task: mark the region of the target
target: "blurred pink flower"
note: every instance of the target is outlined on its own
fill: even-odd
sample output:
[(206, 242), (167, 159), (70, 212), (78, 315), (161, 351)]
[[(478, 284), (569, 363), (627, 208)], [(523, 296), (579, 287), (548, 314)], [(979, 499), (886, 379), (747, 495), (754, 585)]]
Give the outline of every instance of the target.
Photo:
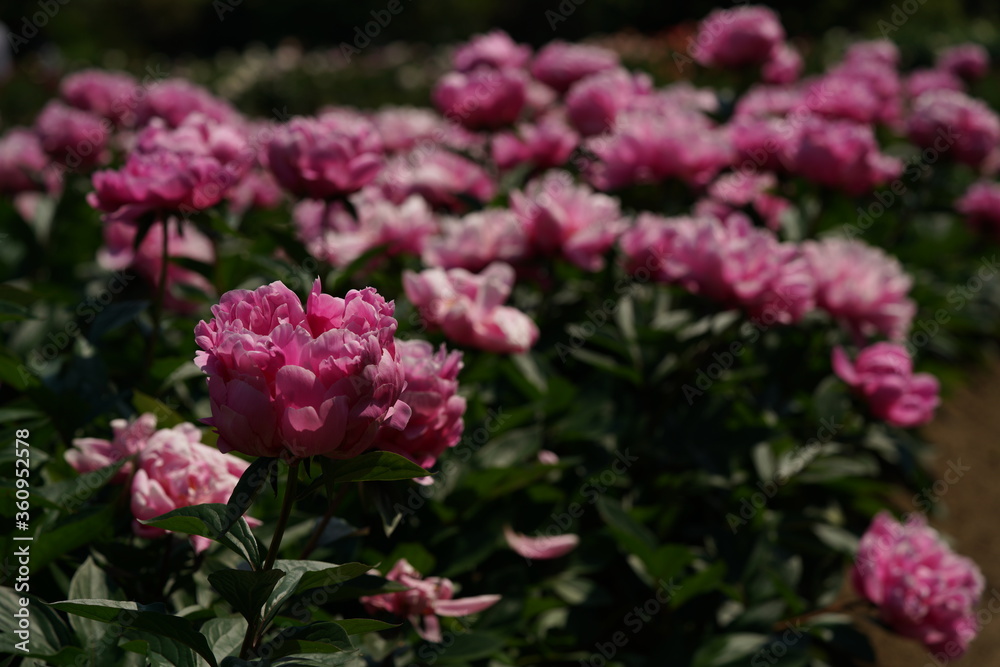
[(979, 568), (971, 559), (955, 554), (936, 531), (926, 525), (926, 519), (920, 514), (910, 514), (905, 524), (898, 523), (887, 511), (878, 513), (861, 539), (852, 574), (853, 587), (860, 595), (877, 605), (882, 619), (901, 635), (920, 641), (935, 657), (943, 654), (948, 660), (960, 657), (980, 630), (976, 609), (985, 588), (985, 580)]
[[(189, 423), (181, 423), (169, 429), (161, 429), (151, 436), (139, 455), (138, 466), (131, 486), (131, 508), (136, 520), (133, 525), (134, 532), (141, 537), (154, 538), (165, 535), (168, 531), (143, 524), (137, 520), (148, 520), (182, 507), (208, 503), (226, 503), (243, 473), (250, 466), (246, 461), (221, 453), (218, 449), (201, 444), (201, 430)], [(196, 552), (204, 551), (212, 544), (208, 537), (191, 535), (190, 540)], [(251, 526), (262, 525), (259, 520), (246, 517)]]
[(14, 127), (10, 129), (0, 137), (0, 193), (11, 194), (41, 190), (49, 186), (58, 186), (45, 172), (51, 163), (44, 151), (40, 141), (35, 133), (25, 128)]
[(496, 191), (496, 185), (488, 173), (478, 164), (442, 148), (425, 153), (418, 150), (392, 158), (376, 182), (388, 198), (396, 204), (400, 204), (413, 194), (421, 195), (431, 206), (445, 208), (452, 211), (461, 211), (469, 207), (462, 199), (472, 199), (482, 203), (492, 199)]
[(441, 218), (441, 235), (431, 237), (427, 240), (423, 256), (424, 263), (431, 267), (452, 268), (462, 268), (476, 272), (496, 260), (513, 262), (526, 258), (529, 254), (527, 233), (523, 224), (512, 211), (505, 209), (485, 209), (457, 218)]
[(492, 140), (492, 156), (498, 167), (503, 170), (510, 169), (523, 164), (529, 164), (539, 170), (565, 165), (580, 140), (579, 135), (560, 118), (549, 116), (543, 118), (532, 124), (520, 124), (517, 128), (517, 132), (502, 132), (495, 135)]
[(768, 61), (772, 54), (784, 41), (785, 33), (777, 14), (769, 8), (759, 5), (714, 10), (700, 23), (694, 41), (692, 53), (696, 61), (705, 66), (727, 68), (762, 64)]
[(386, 152), (404, 152), (419, 147), (425, 148), (441, 144), (456, 149), (465, 149), (475, 144), (477, 140), (472, 133), (446, 120), (431, 109), (408, 107), (389, 107), (378, 110), (371, 119), (381, 135)]
[(424, 468), (431, 468), (445, 450), (459, 443), (464, 426), (463, 417), (466, 407), (466, 399), (458, 395), (458, 374), (462, 367), (462, 352), (456, 351), (448, 352), (443, 344), (436, 353), (430, 343), (420, 340), (398, 341), (397, 345), (407, 386), (399, 398), (412, 408), (411, 418), (403, 430), (384, 428), (380, 430), (372, 447), (397, 453), (410, 459)]
[(933, 148), (944, 157), (975, 167), (980, 166), (1000, 144), (1000, 117), (982, 101), (970, 97), (961, 92), (946, 90), (932, 90), (921, 95), (914, 100), (910, 116), (907, 121), (907, 133), (911, 141), (923, 148)]
[(271, 173), (260, 168), (256, 168), (249, 171), (235, 184), (227, 190), (226, 195), (231, 210), (239, 214), (243, 214), (251, 208), (270, 209), (275, 208), (281, 203), (284, 193)]
[(773, 84), (790, 84), (798, 79), (804, 66), (802, 57), (795, 48), (786, 43), (781, 43), (773, 50), (767, 60), (763, 65), (761, 74), (763, 81)]
[(138, 103), (140, 92), (139, 83), (128, 73), (94, 69), (85, 69), (66, 76), (60, 83), (60, 94), (70, 106), (86, 111), (110, 120), (116, 124), (121, 124), (129, 120), (134, 106)]
[(733, 147), (733, 167), (739, 169), (740, 173), (752, 174), (761, 171), (787, 172), (793, 165), (794, 157), (798, 147), (801, 125), (782, 118), (771, 117), (755, 118), (748, 116), (735, 117), (726, 128)]
[(429, 642), (442, 642), (442, 636), (438, 616), (464, 616), (481, 611), (493, 605), (502, 598), (498, 595), (484, 595), (454, 599), (454, 583), (448, 579), (437, 577), (424, 577), (405, 559), (400, 559), (384, 577), (389, 580), (407, 586), (409, 590), (363, 597), (359, 599), (370, 614), (383, 611), (408, 619), (420, 637)]
[(899, 66), (900, 55), (898, 47), (891, 40), (883, 38), (874, 40), (856, 42), (848, 47), (844, 55), (843, 62), (853, 64), (875, 64), (895, 68)]
[(991, 235), (1000, 239), (1000, 184), (986, 181), (980, 181), (971, 185), (955, 205), (957, 211), (962, 214), (970, 225), (980, 231)]
[(523, 534), (515, 532), (508, 524), (504, 529), (504, 537), (509, 547), (524, 558), (534, 560), (554, 559), (562, 556), (573, 550), (579, 544), (579, 536), (572, 534), (549, 536), (529, 537)]
[(892, 343), (880, 342), (862, 349), (853, 365), (841, 347), (833, 349), (832, 364), (835, 374), (865, 397), (873, 415), (895, 426), (906, 428), (922, 425), (930, 421), (939, 402), (939, 386), (936, 378), (927, 373), (913, 374), (910, 355), (903, 346)]
[(399, 398), (405, 384), (402, 365), (395, 349), (393, 307), (372, 288), (349, 291), (344, 299), (322, 294), (318, 278), (305, 306), (281, 281), (252, 290), (228, 291), (212, 309), (214, 317), (210, 322), (201, 321), (195, 328), (196, 343), (203, 351), (196, 353), (195, 362), (207, 376), (213, 417), (203, 420), (219, 432), (218, 447), (224, 452), (235, 450), (254, 456), (278, 456), (286, 452), (297, 458), (321, 455), (337, 459), (352, 458), (368, 448), (384, 422), (398, 428), (404, 427), (411, 411)]
[(566, 97), (567, 116), (575, 128), (585, 136), (614, 131), (619, 114), (636, 104), (637, 99), (650, 95), (652, 91), (652, 80), (648, 75), (640, 73), (634, 74), (622, 68), (600, 72), (582, 79), (571, 86)]
[(881, 334), (893, 340), (902, 340), (909, 331), (917, 307), (907, 296), (913, 281), (904, 271), (898, 260), (881, 250), (858, 241), (839, 238), (830, 238), (820, 241), (805, 241), (803, 250), (816, 284), (816, 303), (844, 325), (859, 339)]
[(232, 122), (239, 118), (239, 113), (227, 103), (211, 94), (208, 90), (185, 79), (171, 78), (156, 83), (143, 90), (143, 94), (136, 106), (136, 125), (142, 127), (154, 118), (162, 118), (169, 127), (177, 127), (190, 114), (199, 112), (216, 121), (223, 122)]
[(451, 72), (442, 77), (435, 86), (432, 95), (435, 106), (449, 121), (456, 122), (470, 129), (492, 129), (512, 124), (518, 119), (527, 99), (527, 78), (522, 72), (513, 70), (496, 70), (482, 67), (468, 72)]
[[(115, 419), (110, 422), (113, 434), (111, 440), (96, 438), (75, 438), (65, 454), (66, 461), (80, 474), (89, 473), (114, 464), (123, 459), (137, 454), (144, 449), (149, 439), (156, 430), (157, 417), (151, 413), (143, 413), (133, 420)], [(127, 480), (133, 469), (133, 462), (128, 462), (123, 465), (112, 479), (112, 483), (121, 483)]]
[(829, 120), (818, 117), (810, 117), (803, 122), (792, 158), (792, 168), (793, 172), (815, 182), (856, 196), (869, 192), (877, 186), (902, 175), (903, 164), (899, 159), (881, 154), (870, 126), (843, 120)]
[(526, 66), (532, 55), (531, 46), (516, 43), (507, 33), (501, 30), (495, 30), (488, 33), (474, 36), (471, 40), (458, 48), (453, 57), (454, 68), (460, 72), (468, 72), (483, 66), (499, 69), (519, 69)]
[(519, 353), (529, 350), (538, 339), (539, 331), (534, 322), (520, 310), (502, 305), (509, 298), (515, 279), (513, 267), (496, 261), (477, 275), (460, 268), (446, 271), (438, 268), (428, 269), (418, 274), (410, 271), (403, 272), (403, 284), (406, 294), (429, 326), (440, 328), (447, 337), (458, 344), (499, 353)]
[(943, 90), (964, 91), (965, 87), (963, 81), (948, 71), (941, 69), (920, 69), (911, 71), (906, 80), (905, 86), (908, 97), (912, 99), (918, 97), (924, 93), (936, 90)]
[(540, 50), (531, 65), (530, 71), (534, 77), (560, 93), (566, 92), (573, 83), (588, 76), (618, 67), (620, 60), (618, 54), (613, 51), (601, 47), (583, 44), (575, 44), (557, 40), (548, 43)]
[(618, 200), (607, 195), (593, 192), (588, 186), (575, 184), (570, 173), (550, 170), (543, 176), (529, 182), (523, 191), (517, 190), (510, 193), (511, 208), (527, 231), (528, 241), (535, 252), (544, 255), (560, 255), (587, 271), (599, 271), (604, 265), (603, 255), (613, 246), (618, 237), (628, 226), (621, 214)]
[(35, 130), (41, 142), (42, 147), (53, 160), (71, 169), (88, 169), (100, 164), (107, 162), (109, 156), (107, 148), (111, 126), (110, 121), (89, 112), (67, 106), (58, 101), (50, 101), (43, 109), (35, 121)]
[[(711, 183), (707, 191), (712, 200), (736, 209), (750, 205), (761, 217), (769, 229), (776, 231), (781, 228), (781, 220), (784, 213), (793, 207), (790, 201), (767, 192), (777, 186), (777, 179), (773, 173), (764, 171), (759, 173), (751, 171), (747, 172), (732, 172), (724, 174)], [(711, 213), (710, 205), (701, 200), (696, 206), (695, 213)], [(716, 217), (725, 218), (729, 214), (720, 214), (716, 213)], [(716, 208), (712, 210), (719, 211), (723, 209)]]
[(947, 48), (939, 53), (935, 63), (935, 68), (947, 71), (955, 76), (968, 81), (973, 81), (983, 78), (988, 73), (990, 64), (989, 52), (982, 46), (972, 43), (966, 43)]

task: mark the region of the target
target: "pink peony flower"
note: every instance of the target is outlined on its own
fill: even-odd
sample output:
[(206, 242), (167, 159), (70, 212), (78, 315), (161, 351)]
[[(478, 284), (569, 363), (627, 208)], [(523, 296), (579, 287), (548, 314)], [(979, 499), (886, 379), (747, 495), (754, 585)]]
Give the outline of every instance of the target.
[(857, 42), (849, 46), (844, 55), (844, 62), (854, 64), (875, 64), (895, 68), (899, 66), (900, 55), (898, 47), (889, 39), (872, 40)]
[(474, 145), (477, 140), (469, 131), (448, 122), (441, 116), (429, 109), (406, 107), (388, 107), (380, 110), (371, 117), (380, 134), (386, 151), (394, 153), (408, 151), (417, 147), (428, 148), (440, 143), (453, 149), (465, 149)]
[(300, 299), (279, 281), (252, 291), (234, 290), (226, 293), (212, 310), (214, 317), (210, 322), (201, 321), (195, 328), (196, 343), (203, 351), (196, 353), (195, 362), (207, 376), (213, 417), (203, 420), (219, 432), (219, 448), (225, 452), (234, 450), (255, 456), (278, 456), (286, 452), (295, 457), (321, 455), (336, 459), (352, 458), (369, 447), (383, 423), (402, 429), (409, 416), (409, 407), (398, 399), (405, 385), (402, 365), (395, 349), (393, 307), (372, 288), (349, 291), (344, 299), (322, 294), (318, 278), (303, 310)]
[(935, 65), (936, 69), (944, 70), (964, 80), (971, 81), (983, 78), (989, 70), (990, 63), (988, 51), (980, 45), (972, 43), (967, 43), (954, 46), (944, 50), (938, 55)]
[(539, 335), (539, 329), (529, 317), (517, 309), (501, 305), (509, 298), (515, 279), (513, 267), (496, 261), (477, 275), (460, 268), (446, 271), (438, 268), (428, 269), (418, 274), (410, 271), (403, 273), (403, 285), (407, 296), (430, 326), (440, 328), (448, 338), (459, 344), (499, 353), (511, 353), (524, 352), (534, 345)]
[(912, 71), (907, 78), (905, 86), (907, 94), (911, 99), (930, 91), (941, 90), (964, 91), (964, 82), (949, 71), (941, 69), (922, 69)]
[(898, 159), (881, 154), (870, 126), (842, 120), (828, 120), (818, 117), (810, 117), (802, 125), (797, 144), (791, 159), (794, 172), (817, 183), (857, 196), (870, 191), (877, 186), (902, 175), (903, 163)]
[(910, 514), (905, 524), (898, 523), (887, 511), (878, 513), (861, 539), (852, 574), (853, 585), (858, 593), (878, 606), (881, 618), (903, 636), (918, 640), (937, 657), (943, 655), (947, 661), (961, 656), (980, 630), (976, 615), (976, 608), (985, 588), (985, 580), (980, 570), (972, 560), (954, 553), (937, 532), (928, 526), (922, 514)]
[(546, 117), (533, 124), (522, 124), (518, 126), (517, 133), (505, 132), (494, 135), (492, 142), (492, 156), (498, 167), (503, 170), (510, 169), (523, 164), (530, 164), (540, 170), (561, 166), (567, 162), (580, 140), (580, 136), (562, 120), (555, 117)]
[[(708, 187), (709, 200), (701, 200), (696, 206), (696, 213), (711, 213), (713, 202), (724, 204), (735, 209), (751, 205), (764, 221), (769, 229), (776, 230), (780, 229), (782, 216), (793, 206), (787, 199), (766, 192), (777, 186), (777, 180), (772, 172), (755, 172), (748, 170), (748, 172), (730, 172), (719, 177)], [(728, 217), (728, 213), (715, 215), (720, 218)], [(725, 209), (713, 208), (717, 211)]]
[(129, 118), (132, 109), (137, 103), (140, 92), (138, 83), (130, 74), (94, 69), (86, 69), (67, 76), (60, 82), (60, 94), (70, 106), (87, 111), (112, 121), (116, 124), (123, 124)]
[(780, 47), (786, 35), (777, 14), (769, 8), (757, 5), (728, 9), (715, 9), (699, 25), (692, 54), (697, 62), (705, 66), (727, 68), (762, 64), (768, 61), (774, 50)]
[(1000, 117), (983, 102), (956, 91), (946, 90), (935, 90), (924, 93), (914, 100), (912, 110), (907, 122), (907, 132), (911, 141), (923, 148), (933, 148), (946, 157), (973, 167), (979, 167), (1000, 144)]
[(865, 397), (873, 414), (893, 425), (906, 428), (921, 425), (930, 421), (939, 402), (939, 384), (931, 374), (913, 374), (911, 357), (902, 345), (880, 342), (863, 349), (853, 365), (842, 348), (834, 348), (832, 363), (834, 370), (839, 377)]
[(333, 113), (314, 118), (297, 117), (276, 129), (273, 138), (267, 145), (267, 157), (268, 165), (278, 182), (293, 194), (318, 199), (332, 198), (356, 191), (376, 178), (383, 165), (383, 147), (380, 135), (373, 124), (362, 117), (339, 113)]
[(907, 296), (912, 282), (897, 260), (880, 249), (869, 246), (860, 241), (837, 238), (829, 238), (822, 241), (805, 241), (803, 250), (816, 284), (816, 303), (844, 325), (857, 337), (869, 337), (879, 333), (893, 340), (901, 340), (906, 336), (917, 308)]
[(798, 147), (801, 130), (801, 123), (794, 123), (783, 118), (755, 118), (744, 116), (734, 118), (728, 126), (728, 136), (733, 148), (733, 166), (739, 169), (740, 173), (752, 174), (762, 170), (786, 173), (791, 168)]
[[(172, 428), (159, 430), (149, 438), (138, 459), (139, 465), (132, 482), (131, 508), (136, 520), (133, 525), (134, 532), (141, 537), (154, 538), (165, 535), (168, 531), (143, 524), (137, 520), (148, 520), (182, 507), (208, 503), (226, 503), (249, 464), (241, 459), (221, 453), (218, 449), (201, 444), (201, 431), (191, 423), (181, 423)], [(204, 551), (212, 544), (208, 537), (191, 535), (190, 540), (196, 552)], [(250, 526), (262, 525), (259, 520), (247, 517)]]
[(807, 109), (804, 96), (800, 87), (781, 85), (769, 85), (755, 84), (743, 95), (737, 100), (734, 110), (734, 119), (755, 118), (783, 117), (794, 111)]
[(379, 246), (386, 246), (385, 255), (390, 256), (404, 254), (419, 255), (423, 250), (427, 237), (437, 230), (437, 222), (427, 203), (420, 197), (412, 195), (399, 205), (385, 199), (378, 190), (364, 189), (350, 198), (358, 217), (348, 212), (341, 202), (326, 203), (318, 200), (304, 200), (295, 207), (293, 216), (299, 237), (311, 254), (339, 268), (344, 268), (366, 252)]
[(418, 150), (409, 154), (397, 156), (390, 161), (376, 182), (388, 199), (398, 205), (414, 194), (421, 195), (430, 205), (454, 211), (466, 210), (469, 206), (462, 200), (469, 199), (485, 202), (493, 198), (497, 186), (487, 172), (479, 165), (450, 151), (439, 149), (424, 154)]
[(35, 123), (35, 130), (39, 137), (42, 147), (53, 160), (71, 169), (87, 169), (107, 161), (108, 157), (107, 147), (111, 126), (109, 121), (89, 112), (66, 106), (57, 101), (51, 101), (42, 110)]
[(549, 43), (539, 51), (530, 68), (533, 76), (560, 93), (566, 92), (576, 81), (597, 73), (618, 68), (620, 60), (618, 54), (613, 51), (601, 47), (582, 44), (573, 44), (557, 40)]
[(454, 583), (448, 579), (437, 577), (424, 577), (405, 559), (400, 559), (385, 576), (388, 580), (397, 582), (409, 588), (405, 591), (361, 597), (360, 601), (372, 615), (381, 610), (402, 617), (407, 617), (420, 637), (430, 642), (442, 642), (442, 637), (438, 616), (464, 616), (484, 610), (500, 600), (500, 595), (483, 595), (465, 598), (454, 599)]
[(644, 212), (638, 217), (635, 226), (621, 236), (621, 245), (626, 257), (626, 266), (631, 272), (643, 267), (658, 281), (679, 284), (689, 291), (729, 306), (742, 308), (753, 317), (785, 324), (796, 322), (814, 306), (814, 286), (806, 264), (795, 245), (779, 242), (772, 232), (754, 227), (743, 214), (732, 214), (724, 222), (714, 218), (665, 218)]
[(1000, 184), (986, 181), (979, 181), (970, 186), (966, 192), (955, 204), (956, 210), (966, 217), (967, 222), (979, 231), (1000, 237)]
[(231, 210), (239, 214), (243, 214), (251, 208), (274, 209), (281, 203), (284, 194), (279, 185), (270, 172), (257, 168), (248, 172), (235, 184), (227, 190), (226, 195)]
[[(80, 474), (89, 473), (114, 464), (123, 459), (137, 454), (144, 449), (149, 439), (155, 432), (157, 420), (153, 413), (144, 413), (132, 421), (117, 419), (110, 421), (113, 435), (111, 440), (96, 438), (74, 438), (72, 447), (66, 451), (65, 456), (68, 463)], [(126, 462), (111, 481), (116, 484), (126, 481), (133, 470), (133, 462)]]
[(622, 68), (618, 68), (586, 77), (572, 85), (566, 97), (567, 113), (569, 120), (578, 131), (587, 136), (614, 131), (619, 114), (635, 105), (638, 99), (652, 94), (652, 80), (647, 74), (634, 74)]
[(162, 118), (169, 127), (177, 127), (192, 113), (199, 112), (218, 122), (231, 122), (240, 117), (238, 112), (227, 103), (211, 94), (208, 90), (185, 79), (173, 78), (161, 81), (147, 88), (136, 107), (137, 126), (142, 127), (154, 118)]
[(457, 49), (453, 57), (454, 68), (460, 72), (468, 72), (483, 66), (498, 69), (519, 69), (525, 67), (530, 59), (532, 51), (530, 46), (516, 43), (507, 33), (501, 30), (495, 30), (489, 33), (477, 35), (468, 42)]
[(462, 268), (476, 272), (496, 260), (512, 262), (526, 258), (529, 254), (527, 233), (522, 223), (514, 213), (507, 209), (484, 209), (459, 218), (442, 218), (441, 235), (428, 238), (422, 258), (428, 266), (446, 268)]
[(239, 176), (252, 165), (256, 164), (256, 155), (249, 142), (246, 130), (240, 125), (216, 121), (200, 112), (194, 112), (186, 117), (177, 127), (171, 128), (161, 119), (155, 118), (137, 135), (134, 150), (140, 153), (151, 153), (166, 151), (187, 155), (212, 157), (233, 170), (235, 175)]
[(45, 173), (50, 163), (36, 134), (26, 128), (11, 128), (0, 139), (0, 193), (11, 194), (41, 190), (49, 183), (54, 185)]
[(508, 524), (504, 529), (504, 537), (509, 547), (524, 558), (532, 560), (554, 559), (562, 556), (573, 550), (579, 544), (579, 537), (574, 534), (568, 534), (549, 536), (530, 537), (514, 531)]
[(519, 71), (481, 68), (466, 72), (450, 72), (439, 80), (432, 93), (434, 104), (447, 119), (470, 129), (491, 129), (509, 125), (516, 121), (525, 105), (527, 97), (527, 77)]
[(786, 43), (781, 43), (774, 49), (762, 67), (762, 81), (773, 84), (787, 84), (795, 82), (799, 77), (804, 66), (802, 57), (796, 49)]
[(844, 61), (825, 74), (808, 82), (803, 91), (803, 100), (807, 107), (816, 113), (830, 118), (851, 120), (861, 123), (882, 123), (894, 128), (900, 125), (902, 118), (902, 95), (903, 85), (898, 73), (894, 67), (878, 60), (855, 60)]
[(423, 340), (398, 341), (397, 346), (403, 367), (406, 387), (400, 398), (413, 410), (409, 421), (403, 430), (382, 428), (372, 447), (397, 453), (410, 459), (422, 467), (430, 469), (445, 450), (458, 444), (464, 428), (463, 417), (466, 407), (466, 399), (458, 395), (458, 374), (462, 367), (462, 352), (456, 351), (448, 352), (443, 344), (436, 353), (431, 344)]
[(628, 225), (621, 214), (618, 200), (609, 196), (594, 192), (587, 186), (574, 184), (571, 176), (566, 172), (550, 171), (543, 176), (528, 183), (524, 191), (513, 191), (510, 196), (512, 210), (526, 228), (530, 246), (538, 253), (544, 255), (561, 255), (586, 271), (600, 271), (604, 265), (604, 255)]
[[(155, 288), (159, 286), (162, 269), (163, 247), (163, 222), (154, 222), (136, 249), (135, 242), (138, 232), (136, 225), (126, 221), (111, 220), (104, 224), (104, 245), (98, 252), (97, 260), (102, 267), (112, 272), (132, 268)], [(205, 277), (196, 271), (172, 262), (168, 262), (166, 272), (166, 285), (164, 293), (164, 306), (172, 311), (190, 315), (200, 309), (200, 302), (191, 300), (185, 295), (186, 291), (198, 291), (209, 297), (215, 297), (215, 289)], [(190, 224), (180, 231), (180, 223), (175, 217), (167, 220), (168, 238), (168, 256), (172, 259), (187, 259), (211, 265), (215, 264), (215, 252), (211, 240)]]

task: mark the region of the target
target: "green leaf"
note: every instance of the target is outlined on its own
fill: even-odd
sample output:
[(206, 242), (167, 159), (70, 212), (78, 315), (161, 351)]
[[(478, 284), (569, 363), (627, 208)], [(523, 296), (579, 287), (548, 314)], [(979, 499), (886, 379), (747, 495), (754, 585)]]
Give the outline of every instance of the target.
[[(18, 627), (18, 619), (15, 614), (26, 608), (30, 616), (31, 629), (30, 634), (29, 655), (40, 656), (49, 656), (58, 653), (61, 648), (71, 643), (72, 633), (60, 616), (46, 606), (43, 600), (27, 593), (17, 592), (7, 586), (0, 586), (0, 653), (7, 653), (25, 655), (22, 651), (15, 649), (14, 645), (23, 639), (14, 634)], [(28, 600), (27, 607), (22, 607), (19, 602), (22, 597)]]
[(187, 619), (164, 613), (158, 610), (163, 606), (148, 606), (135, 603), (109, 600), (81, 599), (50, 603), (49, 606), (58, 610), (107, 623), (115, 623), (124, 627), (154, 634), (179, 643), (192, 649), (205, 659), (213, 667), (219, 666), (204, 635), (197, 631)]
[(75, 512), (90, 498), (110, 481), (127, 462), (131, 461), (133, 457), (128, 457), (117, 461), (111, 465), (76, 477), (64, 482), (38, 487), (35, 491), (53, 505), (64, 511)]
[(246, 571), (231, 569), (217, 571), (208, 575), (209, 582), (234, 609), (245, 617), (248, 622), (254, 622), (259, 618), (261, 609), (277, 584), (285, 575), (283, 571), (276, 569), (265, 571)]
[(344, 619), (331, 621), (331, 622), (339, 626), (349, 635), (356, 635), (377, 632), (398, 627), (400, 624), (392, 624), (372, 619)]
[(432, 474), (401, 455), (389, 452), (375, 451), (338, 463), (334, 480), (338, 483), (360, 481), (390, 481), (417, 478)]
[(272, 639), (260, 649), (260, 653), (274, 659), (301, 653), (336, 653), (355, 650), (347, 632), (338, 625), (331, 622), (320, 622), (304, 626), (285, 629)]
[(207, 639), (217, 660), (221, 662), (228, 656), (237, 653), (241, 646), (247, 629), (247, 623), (244, 619), (237, 616), (210, 619), (201, 626), (200, 631)]
[(91, 543), (113, 533), (114, 506), (110, 504), (99, 507), (92, 507), (78, 514), (71, 515), (58, 523), (55, 527), (45, 530), (44, 534), (37, 538), (32, 549), (31, 568), (33, 572), (41, 571), (57, 558), (86, 544)]
[(502, 638), (492, 634), (474, 632), (454, 636), (452, 644), (439, 656), (439, 661), (444, 663), (455, 662), (465, 662), (482, 659), (493, 655), (505, 647), (506, 643)]
[(233, 490), (226, 504), (226, 517), (229, 517), (230, 525), (224, 525), (223, 533), (227, 532), (236, 518), (244, 516), (253, 502), (271, 478), (277, 474), (278, 463), (280, 459), (273, 457), (259, 457), (253, 461), (240, 478)]
[(244, 518), (240, 517), (229, 530), (224, 530), (232, 520), (227, 513), (227, 505), (219, 503), (212, 503), (179, 508), (149, 520), (139, 520), (144, 524), (168, 530), (207, 537), (219, 542), (247, 560), (253, 569), (261, 569), (263, 562), (260, 547)]
[(331, 589), (336, 590), (342, 584), (365, 574), (371, 570), (372, 566), (359, 563), (351, 563), (336, 565), (319, 561), (301, 560), (277, 560), (274, 566), (287, 574), (275, 587), (264, 607), (263, 614), (265, 621), (270, 621), (283, 603), (294, 595), (318, 588), (326, 589), (324, 599), (328, 597)]
[(738, 661), (744, 663), (768, 643), (769, 636), (765, 634), (749, 633), (733, 633), (714, 637), (698, 649), (691, 662), (692, 667), (720, 667), (733, 664)]
[(634, 520), (617, 501), (601, 495), (597, 502), (598, 511), (621, 547), (628, 553), (636, 554), (647, 566), (652, 562), (654, 552), (657, 546), (656, 538), (649, 530)]
[(198, 667), (198, 659), (194, 652), (189, 648), (173, 640), (147, 632), (131, 630), (127, 632), (131, 640), (121, 645), (124, 650), (141, 655), (146, 657), (151, 667)]
[[(72, 599), (105, 599), (124, 600), (122, 593), (113, 583), (107, 573), (98, 566), (91, 557), (88, 557), (75, 573), (70, 583), (68, 594)], [(108, 628), (106, 624), (72, 614), (69, 618), (70, 623), (90, 655), (92, 664), (99, 664), (103, 662), (102, 655), (107, 649), (114, 646), (114, 642), (104, 642)]]

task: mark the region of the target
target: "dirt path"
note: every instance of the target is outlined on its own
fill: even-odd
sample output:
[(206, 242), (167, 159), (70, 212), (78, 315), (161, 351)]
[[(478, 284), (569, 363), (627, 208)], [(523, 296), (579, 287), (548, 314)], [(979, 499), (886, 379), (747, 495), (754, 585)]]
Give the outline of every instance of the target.
[[(964, 657), (950, 664), (980, 667), (1000, 666), (1000, 613), (991, 613), (985, 605), (993, 599), (993, 610), (1000, 611), (1000, 477), (1000, 362), (980, 371), (970, 385), (947, 397), (934, 422), (923, 432), (926, 438), (937, 445), (939, 455), (933, 467), (941, 481), (938, 486), (944, 506), (937, 516), (931, 517), (932, 525), (950, 538), (955, 550), (974, 559), (981, 568), (987, 581), (981, 616), (985, 622), (981, 632)], [(937, 667), (941, 664), (914, 642), (897, 638), (877, 628), (869, 628), (876, 646), (879, 667)], [(951, 463), (953, 470), (961, 470), (960, 466), (968, 467), (953, 485), (944, 485), (943, 476)], [(956, 471), (948, 476), (955, 480)]]

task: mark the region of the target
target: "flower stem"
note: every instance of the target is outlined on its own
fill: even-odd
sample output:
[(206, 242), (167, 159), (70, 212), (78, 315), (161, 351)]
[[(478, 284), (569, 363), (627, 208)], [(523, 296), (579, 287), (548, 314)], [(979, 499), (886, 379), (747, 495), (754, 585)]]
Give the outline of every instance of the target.
[(170, 259), (169, 254), (169, 218), (163, 218), (162, 223), (162, 246), (161, 264), (152, 315), (153, 325), (146, 347), (145, 373), (148, 378), (155, 359), (155, 352), (159, 337), (165, 297), (168, 265)]
[(347, 492), (350, 487), (346, 484), (341, 484), (335, 496), (331, 498), (327, 509), (321, 520), (298, 558), (304, 561), (318, 545), (319, 540)]

